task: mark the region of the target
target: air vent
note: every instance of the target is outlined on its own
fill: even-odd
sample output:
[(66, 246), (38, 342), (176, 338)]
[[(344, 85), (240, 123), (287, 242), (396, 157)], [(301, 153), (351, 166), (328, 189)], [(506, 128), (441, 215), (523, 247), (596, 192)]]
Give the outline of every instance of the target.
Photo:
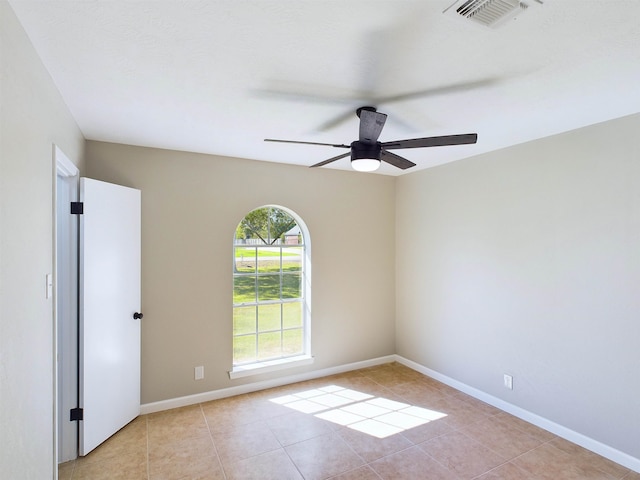
[(447, 15), (470, 20), (484, 26), (495, 28), (513, 19), (519, 14), (528, 9), (528, 5), (518, 0), (458, 0), (443, 12)]

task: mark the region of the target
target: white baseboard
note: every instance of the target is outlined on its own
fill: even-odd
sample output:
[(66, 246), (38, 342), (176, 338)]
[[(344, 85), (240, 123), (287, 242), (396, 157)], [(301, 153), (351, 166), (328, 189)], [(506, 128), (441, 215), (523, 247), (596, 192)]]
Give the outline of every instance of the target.
[(396, 361), (410, 368), (495, 407), (589, 450), (636, 472), (640, 472), (640, 459), (636, 458), (600, 442), (505, 401), (398, 355), (390, 355), (365, 361), (357, 362), (343, 365), (270, 380), (262, 381), (176, 398), (141, 405), (141, 414), (147, 414), (200, 403), (228, 397), (337, 374)]
[(372, 359), (319, 370), (312, 371), (301, 374), (288, 376), (270, 380), (256, 382), (207, 392), (149, 403), (141, 405), (141, 414), (147, 414), (219, 399), (299, 382), (309, 380), (388, 363), (395, 361), (396, 356), (394, 355)]
[(625, 467), (640, 473), (640, 459), (634, 457), (554, 422), (486, 393), (398, 355), (395, 355), (395, 361), (471, 396), (552, 433), (571, 442), (581, 446)]

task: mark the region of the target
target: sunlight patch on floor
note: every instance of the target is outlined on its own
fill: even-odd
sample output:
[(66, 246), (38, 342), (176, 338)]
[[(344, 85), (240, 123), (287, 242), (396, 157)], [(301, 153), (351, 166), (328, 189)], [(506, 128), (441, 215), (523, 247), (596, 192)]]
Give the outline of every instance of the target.
[(376, 397), (366, 393), (333, 385), (312, 389), (271, 399), (270, 401), (306, 414), (312, 414), (316, 417), (380, 438), (384, 438), (427, 423), (445, 417), (445, 413), (440, 412), (381, 397)]

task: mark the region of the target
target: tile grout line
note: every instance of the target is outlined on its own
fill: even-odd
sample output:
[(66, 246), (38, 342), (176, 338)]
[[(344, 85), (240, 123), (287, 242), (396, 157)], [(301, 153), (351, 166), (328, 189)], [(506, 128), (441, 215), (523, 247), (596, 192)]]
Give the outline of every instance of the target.
[[(285, 447), (273, 430), (267, 421), (264, 421), (265, 425), (269, 430), (276, 440), (279, 443), (280, 447), (287, 457), (296, 470), (300, 475), (300, 477), (304, 480), (305, 480), (305, 478), (303, 474), (300, 470), (298, 466), (288, 453)], [(298, 443), (300, 442), (295, 442)]]
[(145, 422), (146, 444), (146, 462), (147, 480), (150, 480), (150, 474), (149, 453), (149, 420), (148, 416), (145, 415)]
[[(540, 443), (534, 447), (529, 449), (514, 456), (505, 460), (505, 461), (502, 465), (505, 463), (510, 463), (514, 459), (526, 454), (538, 448), (553, 439), (542, 441), (538, 440), (532, 436), (517, 427), (512, 427), (516, 430), (522, 434), (536, 441), (540, 441)], [(465, 428), (475, 423), (479, 423), (488, 420), (486, 419), (455, 429), (455, 431), (478, 443), (493, 453), (503, 458), (503, 454), (484, 444), (478, 440), (462, 431)], [(489, 471), (499, 467), (499, 466), (490, 470)], [(497, 420), (499, 423), (500, 421), (498, 418)]]
[(224, 464), (223, 465), (215, 442), (213, 436), (208, 420), (203, 408), (202, 403), (199, 403), (198, 405), (200, 412), (204, 419), (209, 435), (210, 440), (215, 452), (218, 463), (220, 466), (225, 480), (227, 479), (227, 473)]
[[(446, 465), (419, 447), (420, 445), (444, 436), (450, 433), (457, 432), (476, 442), (478, 441), (470, 437), (463, 432), (462, 429), (472, 424), (491, 419), (496, 416), (500, 412), (488, 415), (485, 419), (475, 421), (462, 426), (452, 427), (452, 431), (439, 434), (422, 442), (416, 443), (405, 437), (412, 445), (405, 448), (381, 457), (373, 461), (365, 464), (370, 468), (378, 475), (376, 471), (370, 464), (381, 459), (410, 449), (416, 447), (429, 458), (456, 476), (458, 474)], [(401, 394), (397, 393), (390, 388), (377, 382), (370, 377), (365, 377), (375, 382), (383, 388), (388, 390), (394, 395), (406, 402), (413, 404), (414, 403)], [(496, 466), (473, 477), (473, 478), (477, 478), (509, 462), (511, 460), (505, 460), (504, 462)], [(441, 393), (450, 398), (457, 398), (455, 394), (445, 391)], [(504, 459), (504, 457), (498, 453), (486, 447), (490, 451)], [(411, 383), (410, 381), (395, 386)], [(469, 404), (472, 409), (473, 405)]]
[[(560, 438), (556, 436), (552, 438), (535, 448), (539, 448), (548, 443), (550, 447), (570, 457), (573, 457), (577, 454), (567, 452), (553, 444), (551, 442)], [(604, 471), (597, 466), (594, 465), (593, 468), (600, 472), (608, 477), (612, 477), (614, 476)], [(622, 467), (628, 471), (623, 474), (625, 475), (617, 480), (624, 480), (632, 471), (626, 467)], [(585, 449), (589, 453), (596, 454), (595, 453)], [(584, 448), (579, 446), (577, 447)], [(611, 461), (606, 459), (604, 460)]]

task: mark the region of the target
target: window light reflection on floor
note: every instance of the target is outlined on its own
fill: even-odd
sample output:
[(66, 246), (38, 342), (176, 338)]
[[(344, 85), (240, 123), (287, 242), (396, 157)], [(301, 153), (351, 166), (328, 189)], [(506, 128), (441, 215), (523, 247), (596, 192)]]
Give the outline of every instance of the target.
[(444, 417), (444, 413), (372, 395), (354, 390), (334, 385), (312, 389), (271, 399), (271, 402), (308, 414), (312, 414), (316, 417), (380, 438), (384, 438)]

